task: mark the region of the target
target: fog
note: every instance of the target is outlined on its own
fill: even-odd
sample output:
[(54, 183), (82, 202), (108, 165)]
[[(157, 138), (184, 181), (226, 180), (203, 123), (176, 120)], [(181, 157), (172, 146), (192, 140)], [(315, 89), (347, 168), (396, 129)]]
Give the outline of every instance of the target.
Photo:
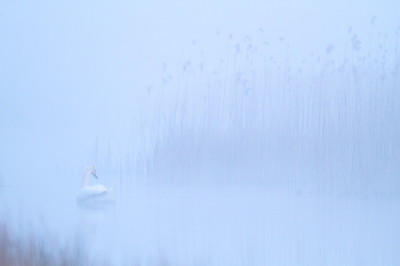
[[(12, 258), (18, 257), (39, 264), (44, 264), (23, 250), (25, 243), (34, 243), (48, 254), (69, 254), (76, 264), (157, 265), (399, 265), (400, 259), (396, 248), (400, 243), (399, 216), (400, 170), (400, 5), (394, 1), (301, 1), (192, 2), (180, 1), (72, 1), (31, 3), (22, 1), (0, 3), (0, 212), (1, 262), (12, 265)], [(109, 187), (117, 181), (116, 202), (96, 210), (76, 206), (77, 197), (86, 165), (94, 165), (99, 179), (92, 178), (89, 185), (100, 184)], [(6, 249), (21, 248), (15, 253), (3, 253)]]

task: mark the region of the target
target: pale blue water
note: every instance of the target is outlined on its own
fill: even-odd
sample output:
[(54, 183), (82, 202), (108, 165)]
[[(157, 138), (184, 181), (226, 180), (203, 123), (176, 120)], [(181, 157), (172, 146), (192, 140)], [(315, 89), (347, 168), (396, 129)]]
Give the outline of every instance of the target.
[[(399, 265), (400, 227), (399, 198), (328, 197), (320, 196), (304, 193), (298, 196), (281, 187), (183, 187), (130, 186), (119, 183), (117, 192), (118, 198), (116, 204), (104, 210), (90, 210), (77, 208), (75, 198), (80, 185), (69, 182), (77, 178), (69, 175), (35, 188), (27, 185), (5, 187), (1, 190), (0, 203), (2, 218), (6, 215), (18, 232), (22, 234), (33, 228), (39, 234), (55, 237), (61, 242), (69, 242), (79, 239), (87, 249), (91, 258), (98, 261), (107, 261), (115, 265)], [(111, 178), (102, 178), (105, 185), (111, 184)], [(51, 186), (55, 187), (58, 181), (59, 189), (48, 190)]]

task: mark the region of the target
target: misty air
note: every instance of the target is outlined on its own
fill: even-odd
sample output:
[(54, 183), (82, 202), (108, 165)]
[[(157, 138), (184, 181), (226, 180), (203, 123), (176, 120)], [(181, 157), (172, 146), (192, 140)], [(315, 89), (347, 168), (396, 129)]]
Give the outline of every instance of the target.
[(51, 2), (4, 1), (0, 5), (0, 265), (400, 265), (400, 46), (400, 4), (393, 1), (199, 1), (74, 1)]

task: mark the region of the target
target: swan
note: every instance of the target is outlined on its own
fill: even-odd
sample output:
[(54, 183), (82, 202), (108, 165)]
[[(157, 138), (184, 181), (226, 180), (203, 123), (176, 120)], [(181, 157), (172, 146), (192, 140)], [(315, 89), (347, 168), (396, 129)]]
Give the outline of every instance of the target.
[(89, 179), (92, 174), (96, 179), (98, 179), (95, 168), (90, 164), (86, 169), (83, 178), (80, 191), (78, 192), (77, 199), (78, 204), (95, 204), (110, 203), (115, 202), (115, 192), (116, 182), (114, 182), (112, 186), (108, 189), (102, 185), (98, 184), (93, 186), (88, 186)]

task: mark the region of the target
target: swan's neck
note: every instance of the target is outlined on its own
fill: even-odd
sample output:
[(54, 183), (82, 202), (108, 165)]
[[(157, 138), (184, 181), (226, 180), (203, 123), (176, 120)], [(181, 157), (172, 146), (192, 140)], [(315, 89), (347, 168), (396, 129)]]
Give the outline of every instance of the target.
[(82, 182), (81, 187), (82, 188), (86, 186), (88, 186), (89, 181), (90, 173), (89, 171), (86, 171), (83, 178)]

